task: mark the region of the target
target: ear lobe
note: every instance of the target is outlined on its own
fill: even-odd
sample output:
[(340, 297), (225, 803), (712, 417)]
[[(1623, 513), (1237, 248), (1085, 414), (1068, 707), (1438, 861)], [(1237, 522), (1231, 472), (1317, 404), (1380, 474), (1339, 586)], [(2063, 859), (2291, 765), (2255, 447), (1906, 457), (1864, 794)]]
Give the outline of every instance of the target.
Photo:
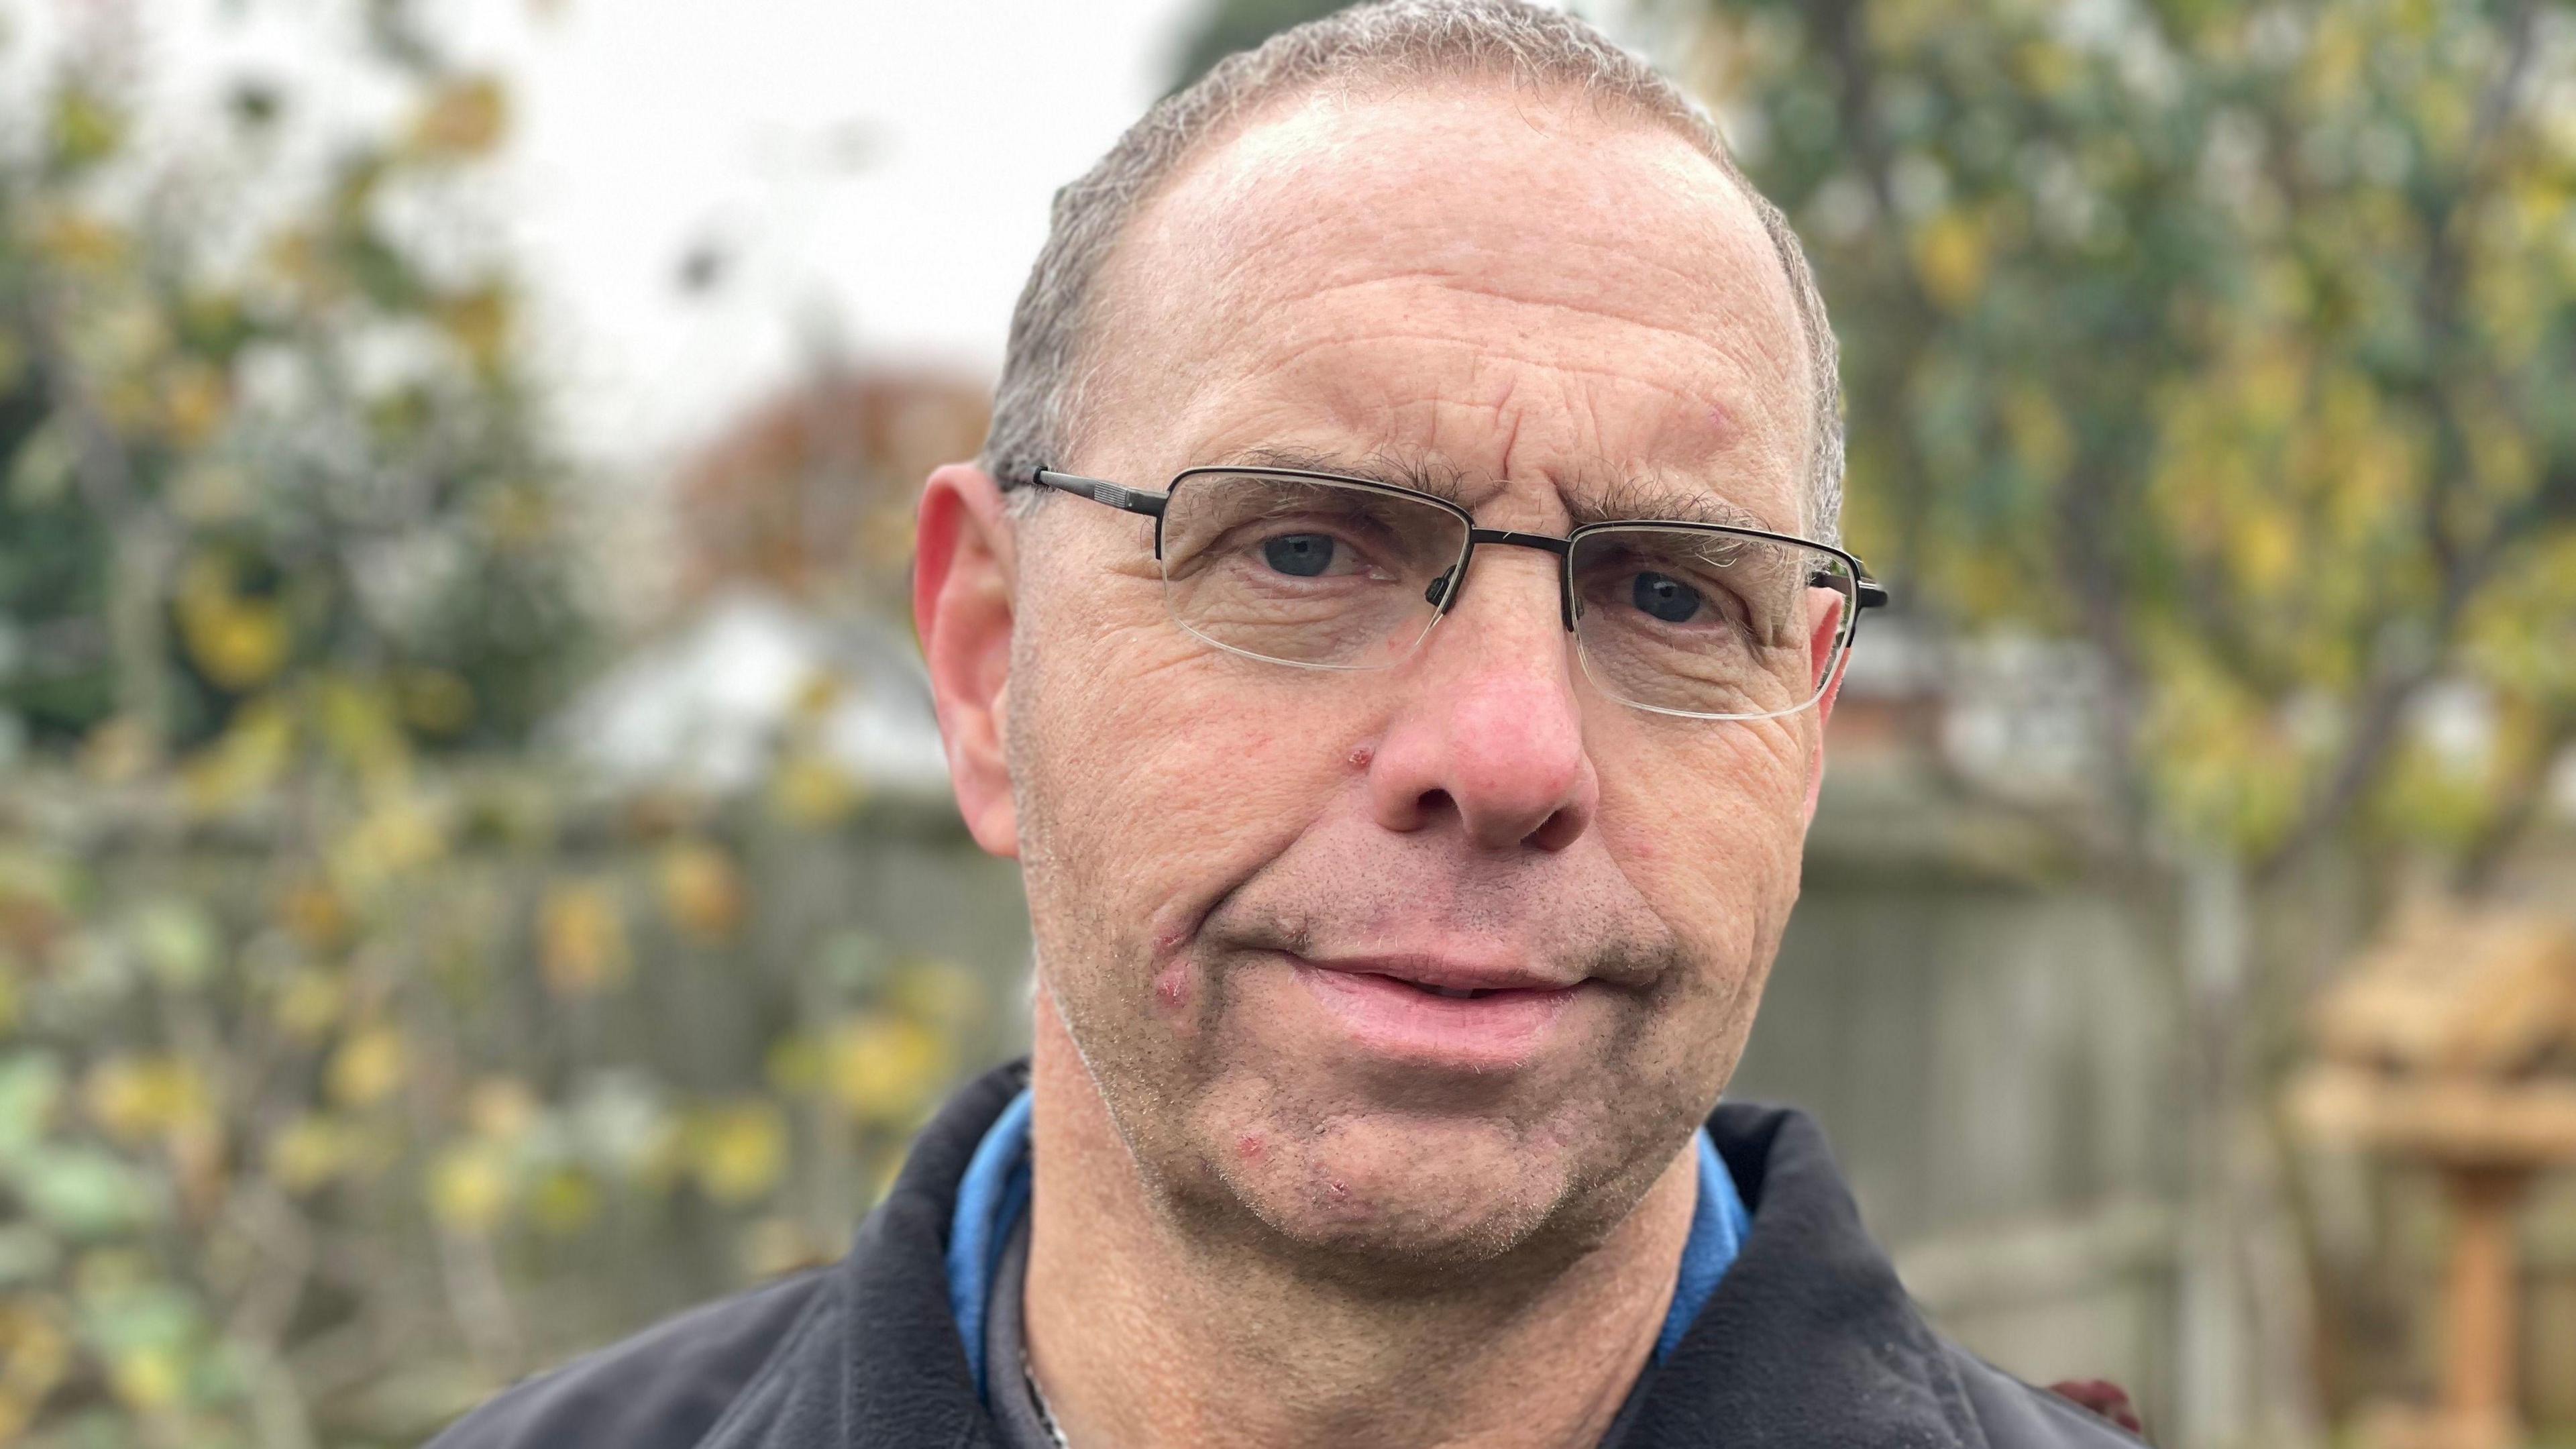
[(952, 464), (936, 470), (926, 482), (918, 513), (913, 608), (957, 804), (974, 840), (988, 852), (1008, 858), (1017, 855), (1016, 821), (1002, 733), (1014, 618), (1012, 532), (1000, 490), (989, 476), (970, 464)]

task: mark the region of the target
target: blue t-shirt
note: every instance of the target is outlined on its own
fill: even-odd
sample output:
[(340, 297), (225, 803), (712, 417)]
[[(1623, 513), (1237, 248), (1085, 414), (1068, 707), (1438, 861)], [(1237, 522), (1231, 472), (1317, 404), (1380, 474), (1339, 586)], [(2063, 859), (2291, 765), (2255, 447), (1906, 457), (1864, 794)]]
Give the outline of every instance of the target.
[[(979, 1395), (985, 1394), (985, 1324), (995, 1268), (1029, 1202), (1031, 1176), (1028, 1150), (1033, 1093), (1024, 1087), (982, 1138), (961, 1182), (948, 1247), (946, 1269), (951, 1305)], [(1750, 1225), (1748, 1211), (1704, 1127), (1696, 1134), (1699, 1193), (1680, 1263), (1676, 1290), (1654, 1349), (1653, 1362), (1661, 1363), (1677, 1345), (1739, 1251)]]

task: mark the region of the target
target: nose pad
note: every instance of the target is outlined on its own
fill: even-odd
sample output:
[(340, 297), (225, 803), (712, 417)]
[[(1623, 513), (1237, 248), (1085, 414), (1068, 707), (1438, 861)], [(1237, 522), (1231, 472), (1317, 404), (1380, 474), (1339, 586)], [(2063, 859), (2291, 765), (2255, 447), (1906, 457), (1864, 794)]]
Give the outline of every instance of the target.
[(1442, 572), (1432, 580), (1425, 593), (1425, 602), (1437, 609), (1449, 592), (1450, 582), (1455, 569)]

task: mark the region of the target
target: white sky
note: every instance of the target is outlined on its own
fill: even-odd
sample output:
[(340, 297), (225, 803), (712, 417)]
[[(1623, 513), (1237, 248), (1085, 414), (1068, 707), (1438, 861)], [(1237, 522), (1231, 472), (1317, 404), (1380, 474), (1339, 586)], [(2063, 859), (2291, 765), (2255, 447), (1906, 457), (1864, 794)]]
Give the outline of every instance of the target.
[[(523, 256), (557, 315), (548, 318), (576, 437), (595, 455), (640, 461), (704, 434), (746, 401), (790, 376), (818, 334), (863, 355), (926, 359), (989, 373), (996, 366), (1018, 286), (1042, 239), (1052, 189), (1087, 166), (1159, 91), (1194, 0), (957, 0), (947, 3), (836, 3), (832, 0), (574, 0), (518, 53), (522, 125), (512, 157), (513, 215)], [(693, 302), (674, 283), (683, 256), (711, 239), (735, 258), (719, 289)]]
[[(433, 27), (468, 64), (498, 67), (511, 81), (514, 131), (485, 201), (535, 298), (525, 333), (578, 453), (640, 483), (791, 377), (824, 339), (859, 358), (924, 362), (986, 376), (997, 368), (1011, 304), (1042, 239), (1052, 190), (1087, 167), (1163, 88), (1199, 0), (426, 0)], [(139, 39), (152, 116), (175, 141), (216, 112), (221, 87), (248, 69), (282, 83), (292, 125), (315, 156), (334, 128), (385, 123), (391, 94), (348, 65), (355, 0), (0, 0), (0, 28), (20, 41), (0, 56), (0, 110), (63, 36), (108, 19)], [(684, 257), (710, 241), (731, 258), (719, 287), (691, 297), (676, 284)], [(1619, 16), (1630, 0), (1574, 6)]]

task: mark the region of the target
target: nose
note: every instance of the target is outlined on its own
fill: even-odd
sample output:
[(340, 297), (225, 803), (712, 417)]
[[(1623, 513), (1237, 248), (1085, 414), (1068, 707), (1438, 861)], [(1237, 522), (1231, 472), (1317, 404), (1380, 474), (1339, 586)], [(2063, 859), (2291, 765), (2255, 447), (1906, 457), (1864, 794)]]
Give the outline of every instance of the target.
[(1409, 833), (1454, 823), (1477, 849), (1560, 851), (1582, 837), (1599, 810), (1599, 783), (1584, 741), (1567, 640), (1561, 625), (1556, 559), (1546, 554), (1511, 548), (1479, 548), (1473, 584), (1421, 648), (1367, 768), (1371, 807), (1380, 826)]

